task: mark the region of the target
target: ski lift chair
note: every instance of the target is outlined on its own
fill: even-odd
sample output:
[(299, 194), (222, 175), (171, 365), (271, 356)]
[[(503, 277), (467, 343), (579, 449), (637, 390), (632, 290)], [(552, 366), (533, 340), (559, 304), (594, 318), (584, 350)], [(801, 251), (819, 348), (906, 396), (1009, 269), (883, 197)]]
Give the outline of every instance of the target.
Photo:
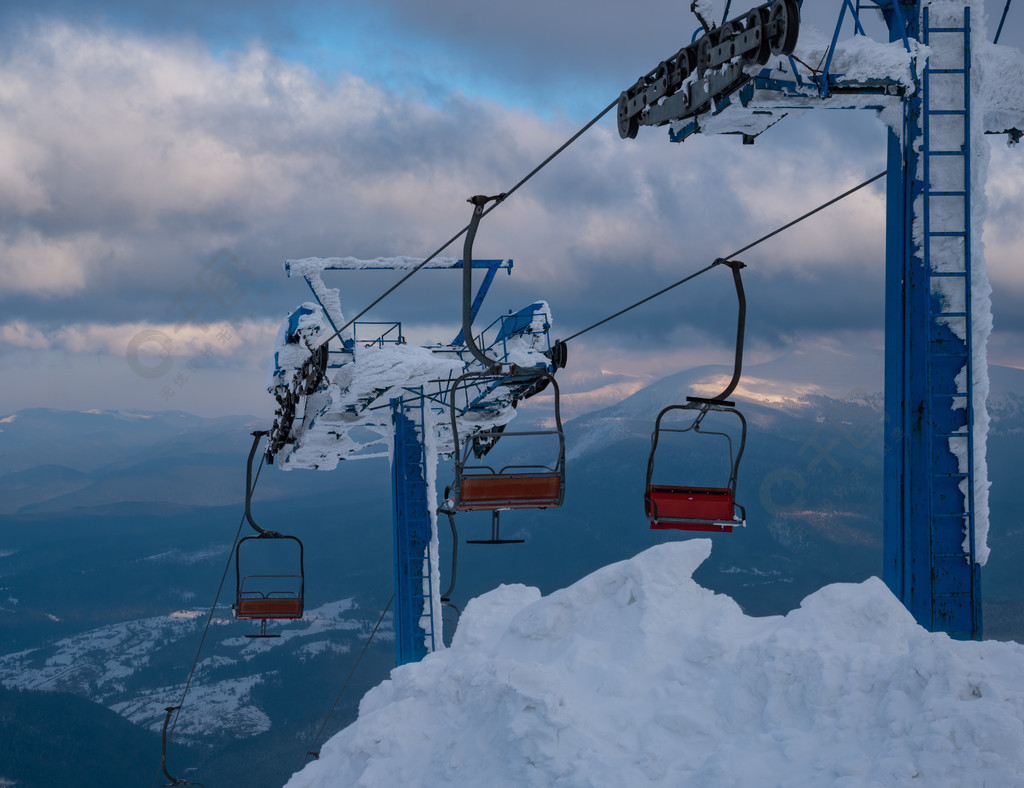
[[(560, 415), (558, 386), (553, 375), (541, 368), (518, 370), (487, 356), (477, 345), (473, 335), (472, 276), (473, 246), (478, 226), (488, 202), (504, 200), (505, 194), (493, 196), (475, 195), (468, 200), (475, 207), (464, 238), (463, 261), (462, 336), (468, 351), (485, 371), (465, 373), (455, 381), (450, 391), (451, 426), (455, 453), (455, 480), (445, 491), (445, 500), (438, 511), (451, 515), (457, 512), (490, 510), (492, 514), (492, 535), (490, 540), (471, 540), (479, 543), (495, 544), (524, 541), (502, 539), (499, 534), (499, 511), (507, 509), (548, 508), (562, 506), (565, 489), (565, 442)], [(503, 425), (468, 435), (463, 448), (458, 433), (457, 395), (461, 389), (466, 392), (466, 411), (478, 405), (468, 390), (474, 384), (486, 391), (509, 383), (525, 386), (529, 396), (550, 384), (554, 393), (555, 430), (508, 432)], [(480, 463), (470, 465), (472, 456), (479, 460), (502, 438), (556, 434), (558, 442), (557, 457), (552, 465), (509, 465), (497, 467)], [(560, 359), (564, 364), (564, 343), (559, 343)]]
[[(714, 264), (727, 266), (732, 273), (738, 304), (736, 339), (733, 374), (725, 389), (713, 398), (688, 397), (685, 404), (668, 406), (659, 413), (652, 436), (652, 446), (648, 462), (644, 500), (645, 513), (650, 519), (652, 529), (671, 529), (714, 532), (731, 532), (735, 526), (745, 526), (745, 509), (735, 501), (737, 475), (746, 440), (746, 420), (728, 399), (739, 383), (742, 365), (746, 302), (741, 276), (742, 262), (719, 258)], [(726, 439), (730, 471), (725, 486), (685, 486), (652, 483), (655, 456), (662, 433), (690, 433), (717, 436)], [(732, 438), (728, 433), (700, 429), (705, 417), (712, 411), (734, 414), (739, 420), (739, 444), (734, 456)], [(693, 420), (684, 428), (663, 427), (661, 422), (667, 413), (678, 410), (695, 412)]]
[[(543, 378), (554, 392), (555, 430), (509, 431), (503, 428), (494, 428), (477, 432), (467, 438), (463, 447), (458, 433), (456, 393), (473, 383), (496, 379), (495, 373), (467, 373), (458, 378), (453, 386), (450, 406), (453, 441), (456, 448), (455, 479), (445, 492), (445, 501), (441, 511), (449, 512), (559, 507), (563, 504), (565, 489), (565, 442), (560, 415), (557, 381), (545, 370), (530, 370), (529, 376)], [(552, 465), (532, 464), (497, 466), (473, 462), (474, 456), (479, 457), (499, 439), (541, 435), (557, 436), (558, 447), (557, 455)]]
[[(298, 619), (302, 617), (304, 605), (303, 546), (297, 537), (280, 534), (272, 537), (258, 536), (249, 536), (240, 540), (236, 554), (236, 593), (235, 616), (240, 619)], [(261, 573), (243, 574), (241, 569), (243, 546), (247, 541), (269, 539), (293, 540), (298, 546), (298, 568), (296, 572), (286, 573)]]
[[(669, 529), (716, 532), (731, 532), (735, 526), (745, 526), (745, 509), (735, 502), (736, 479), (746, 440), (746, 420), (731, 402), (688, 397), (688, 404), (667, 406), (658, 416), (652, 438), (652, 448), (648, 463), (644, 501), (646, 515), (650, 518), (652, 529)], [(728, 446), (730, 475), (724, 487), (654, 484), (652, 480), (655, 456), (661, 434), (670, 432), (683, 433), (691, 431), (703, 435), (712, 435), (724, 438)], [(740, 434), (738, 450), (733, 457), (732, 437), (724, 432), (701, 430), (700, 426), (709, 411), (717, 411), (735, 414), (740, 422)], [(662, 427), (662, 420), (667, 413), (676, 410), (697, 410), (692, 422), (684, 428)]]
[[(257, 534), (240, 539), (235, 550), (236, 586), (235, 602), (232, 607), (235, 617), (240, 620), (259, 620), (261, 625), (259, 634), (246, 637), (280, 637), (266, 634), (267, 620), (293, 620), (302, 618), (304, 610), (304, 548), (300, 538), (263, 528), (256, 524), (251, 515), (251, 500), (253, 488), (252, 464), (261, 437), (269, 433), (265, 431), (253, 432), (254, 439), (247, 464), (245, 508), (245, 518)], [(297, 547), (297, 554), (287, 563), (284, 571), (263, 572), (263, 561), (254, 561), (252, 557), (262, 551), (256, 545), (282, 545), (293, 541)], [(257, 567), (252, 571), (243, 572), (243, 565)], [(273, 566), (281, 566), (275, 555)], [(243, 553), (248, 557), (243, 561)]]

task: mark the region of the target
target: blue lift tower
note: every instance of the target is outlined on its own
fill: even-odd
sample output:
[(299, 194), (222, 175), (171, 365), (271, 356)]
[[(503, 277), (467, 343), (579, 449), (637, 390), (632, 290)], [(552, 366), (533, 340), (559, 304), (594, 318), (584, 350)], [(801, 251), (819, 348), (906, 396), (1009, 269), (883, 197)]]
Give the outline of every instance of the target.
[(975, 186), (972, 170), (974, 144), (982, 144), (980, 123), (973, 123), (971, 102), (972, 48), (970, 4), (962, 3), (955, 13), (935, 14), (924, 3), (911, 3), (907, 9), (892, 1), (885, 15), (894, 40), (916, 38), (931, 51), (921, 70), (915, 91), (901, 102), (903, 129), (888, 131), (886, 307), (886, 402), (884, 580), (924, 627), (962, 639), (982, 638), (981, 569), (976, 549), (979, 515), (987, 519), (987, 503), (976, 500), (979, 478), (987, 475), (983, 453), (975, 450), (975, 410), (984, 410), (984, 399), (975, 402), (976, 365), (985, 365), (984, 346), (975, 350), (972, 280), (972, 254), (979, 240), (974, 238), (971, 194)]
[[(640, 125), (669, 125), (670, 140), (680, 142), (695, 133), (739, 133), (747, 144), (794, 109), (872, 109), (888, 124), (886, 275), (885, 315), (884, 580), (923, 627), (962, 639), (982, 638), (981, 569), (987, 554), (987, 470), (984, 453), (986, 341), (990, 325), (989, 294), (979, 233), (984, 172), (984, 133), (1007, 134), (1015, 144), (1024, 126), (1024, 107), (1001, 107), (998, 114), (971, 102), (981, 76), (976, 66), (989, 44), (974, 29), (980, 3), (962, 0), (841, 0), (831, 44), (801, 49), (796, 38), (801, 14), (797, 0), (776, 0), (729, 21), (729, 0), (720, 25), (701, 19), (705, 31), (687, 58), (682, 50), (622, 94), (619, 106), (619, 134), (634, 137)], [(877, 73), (871, 73), (871, 57), (864, 57), (868, 29), (889, 33), (879, 46), (902, 47), (904, 65), (894, 70), (892, 56), (876, 57)], [(845, 30), (854, 38), (840, 41)]]

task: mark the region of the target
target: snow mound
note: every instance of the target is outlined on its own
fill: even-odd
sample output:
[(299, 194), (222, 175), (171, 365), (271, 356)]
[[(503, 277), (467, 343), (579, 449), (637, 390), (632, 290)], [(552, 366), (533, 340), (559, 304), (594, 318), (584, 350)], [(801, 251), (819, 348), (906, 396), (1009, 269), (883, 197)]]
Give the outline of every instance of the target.
[(629, 560), (611, 565), (546, 598), (525, 585), (502, 586), (468, 603), (451, 647), (397, 670), (362, 699), (358, 720), (324, 745), (320, 758), (292, 777), (287, 788), (350, 786), (723, 786), (727, 785), (794, 786), (935, 785), (1011, 785), (1024, 771), (1024, 645), (994, 642), (957, 642), (922, 629), (879, 580), (829, 586), (812, 595), (787, 616), (751, 618), (733, 600), (698, 586), (691, 574), (710, 553), (709, 539), (660, 544)]

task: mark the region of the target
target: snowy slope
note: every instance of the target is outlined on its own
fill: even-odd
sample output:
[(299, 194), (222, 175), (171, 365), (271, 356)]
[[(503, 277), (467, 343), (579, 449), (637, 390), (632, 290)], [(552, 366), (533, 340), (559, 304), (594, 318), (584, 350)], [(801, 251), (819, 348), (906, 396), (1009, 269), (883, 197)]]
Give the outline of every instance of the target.
[(959, 642), (922, 630), (880, 581), (827, 586), (784, 617), (751, 618), (729, 598), (699, 587), (690, 575), (711, 554), (709, 539), (664, 544), (596, 572), (568, 588), (544, 597), (526, 586), (502, 586), (468, 604), (451, 648), (399, 669), (362, 699), (359, 719), (324, 745), (319, 758), (293, 777), (287, 788), (326, 788), (330, 786), (715, 786), (1014, 785), (1024, 772), (1024, 646), (1015, 643)]
[[(0, 686), (10, 689), (49, 689), (77, 694), (105, 705), (136, 724), (160, 733), (166, 705), (182, 697), (183, 683), (165, 684), (165, 680), (183, 681), (186, 677), (181, 667), (201, 635), (208, 613), (200, 610), (185, 610), (162, 616), (127, 621), (95, 629), (38, 647), (0, 656)], [(178, 740), (191, 743), (248, 738), (271, 729), (273, 721), (253, 691), (282, 668), (288, 670), (326, 653), (345, 654), (367, 638), (368, 624), (352, 599), (342, 599), (307, 610), (303, 618), (295, 622), (269, 622), (273, 639), (249, 639), (244, 636), (253, 631), (250, 624), (234, 621), (227, 610), (213, 619), (213, 634), (194, 675), (187, 714), (183, 714), (176, 731)], [(377, 637), (384, 641), (394, 638), (387, 623)]]

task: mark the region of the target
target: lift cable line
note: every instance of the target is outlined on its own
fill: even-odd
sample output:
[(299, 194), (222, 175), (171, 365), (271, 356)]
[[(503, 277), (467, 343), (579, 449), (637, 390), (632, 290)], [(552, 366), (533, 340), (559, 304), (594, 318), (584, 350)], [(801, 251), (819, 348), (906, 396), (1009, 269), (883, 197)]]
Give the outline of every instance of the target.
[(1005, 20), (1011, 4), (1012, 0), (1006, 0), (1006, 1), (995, 36), (992, 44), (998, 44)]
[(883, 170), (865, 181), (822, 204), (780, 227), (739, 249), (724, 258), (719, 258), (709, 265), (658, 291), (573, 334), (561, 341), (568, 342), (604, 324), (705, 273), (718, 265), (723, 264), (763, 242), (788, 229), (819, 212), (862, 189), (886, 175), (887, 171)]
[[(481, 210), (479, 216), (474, 215), (474, 220), (478, 221), (495, 209), (506, 198), (514, 193), (552, 161), (607, 114), (618, 106), (620, 100), (616, 99), (590, 120), (557, 149), (513, 186), (502, 194), (502, 198), (488, 208)], [(354, 317), (326, 338), (321, 344), (322, 345), (341, 335), (341, 332), (352, 325), (429, 263), (436, 258), (449, 246), (469, 231), (474, 222), (471, 222), (460, 230), (429, 256), (418, 264)]]
[[(325, 718), (306, 752), (307, 757), (311, 755), (315, 758), (319, 759), (319, 751), (315, 749), (324, 730), (335, 710), (376, 633), (394, 600), (394, 593), (382, 612), (356, 660)], [(300, 768), (306, 763), (304, 758)]]
[[(211, 606), (197, 651), (180, 699), (177, 705), (167, 710), (168, 715), (164, 728), (164, 763), (166, 758), (166, 747), (173, 735), (180, 712), (184, 704), (187, 695), (204, 646), (223, 587), (235, 557), (236, 547), (240, 538), (243, 526), (247, 523), (248, 506), (247, 510), (240, 520), (222, 575), (214, 600)], [(264, 460), (262, 456), (250, 489), (254, 489), (263, 467)], [(170, 732), (167, 731), (167, 724), (173, 712), (173, 718), (170, 725)], [(156, 783), (156, 777), (153, 783), (154, 787)]]
[(579, 331), (561, 341), (568, 342), (624, 314), (673, 289), (705, 273), (718, 265), (718, 260), (688, 276), (628, 306)]
[[(449, 246), (476, 226), (481, 220), (524, 185), (613, 109), (619, 106), (620, 99), (617, 98), (589, 121), (557, 149), (509, 189), (494, 198), (494, 204), (488, 207), (478, 206), (470, 223), (465, 226), (396, 282), (351, 319), (328, 336), (320, 345), (325, 345), (355, 323), (428, 264), (439, 256)], [(728, 256), (726, 259), (734, 257), (866, 186), (885, 175), (887, 171), (883, 171), (867, 181), (837, 197)], [(627, 311), (693, 278), (689, 276), (623, 311)], [(562, 341), (566, 341), (599, 325), (596, 324)], [(655, 75), (658, 69), (652, 69), (643, 79), (648, 79)], [(601, 322), (605, 322), (623, 313), (617, 313)], [(713, 267), (709, 266), (697, 275)]]

